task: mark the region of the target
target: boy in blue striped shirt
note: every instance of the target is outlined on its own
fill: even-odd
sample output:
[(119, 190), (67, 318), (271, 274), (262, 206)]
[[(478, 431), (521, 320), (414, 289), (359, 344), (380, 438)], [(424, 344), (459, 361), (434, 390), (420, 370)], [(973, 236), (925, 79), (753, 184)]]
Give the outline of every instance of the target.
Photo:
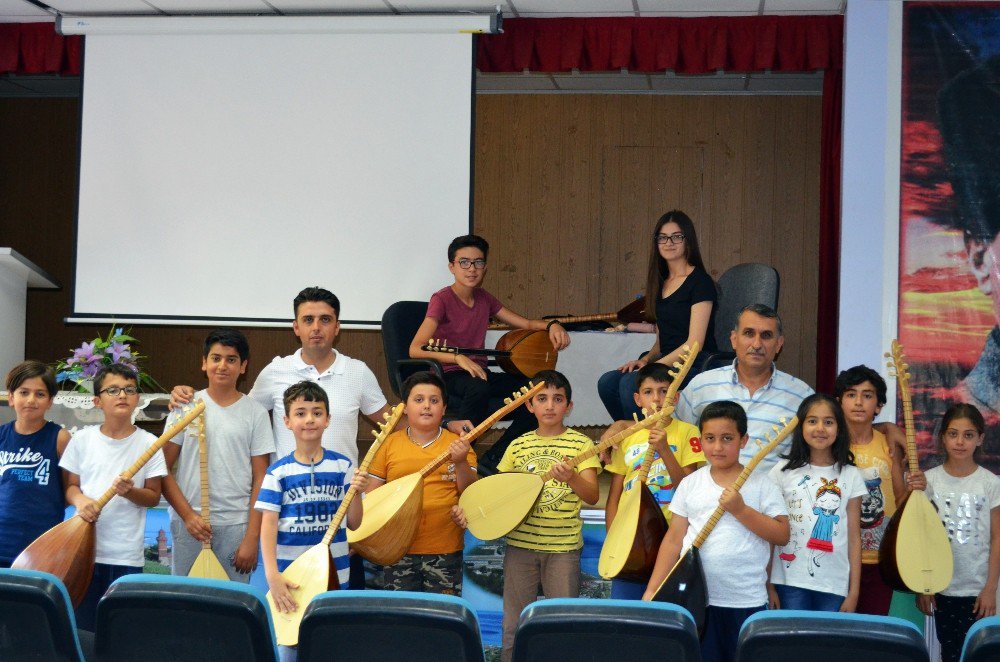
[[(309, 548), (319, 543), (326, 532), (347, 491), (347, 479), (353, 467), (348, 458), (321, 446), (323, 432), (329, 425), (328, 397), (323, 388), (313, 382), (303, 381), (289, 387), (284, 394), (285, 424), (294, 434), (296, 447), (294, 452), (278, 460), (267, 469), (255, 508), (262, 511), (261, 548), (267, 581), (276, 606), (281, 612), (292, 611), (297, 607), (287, 588), (298, 588), (286, 581), (280, 573)], [(348, 548), (345, 529), (341, 528), (334, 536), (330, 549), (341, 586), (347, 586), (349, 571)], [(348, 509), (346, 518), (347, 526), (354, 529), (361, 523), (362, 499), (354, 499)], [(356, 472), (349, 484), (363, 493), (367, 482), (367, 476)]]

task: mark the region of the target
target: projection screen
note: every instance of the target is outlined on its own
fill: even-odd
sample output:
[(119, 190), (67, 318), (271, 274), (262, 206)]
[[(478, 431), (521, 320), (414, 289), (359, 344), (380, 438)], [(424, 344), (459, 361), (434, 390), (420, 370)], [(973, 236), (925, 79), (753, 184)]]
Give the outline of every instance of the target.
[(291, 300), (302, 287), (320, 284), (341, 297), (343, 323), (375, 326), (389, 303), (405, 299), (423, 300), (448, 282), (446, 246), (453, 237), (470, 232), (474, 85), (473, 32), (491, 30), (492, 17), (255, 17), (112, 19), (62, 19), (63, 34), (85, 34), (79, 196), (72, 321), (114, 320), (136, 323), (283, 325), (292, 317)]

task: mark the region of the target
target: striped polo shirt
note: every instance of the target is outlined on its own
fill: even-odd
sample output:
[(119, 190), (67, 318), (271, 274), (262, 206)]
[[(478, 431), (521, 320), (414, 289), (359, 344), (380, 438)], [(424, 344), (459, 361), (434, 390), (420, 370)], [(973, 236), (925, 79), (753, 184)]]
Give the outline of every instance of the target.
[[(740, 404), (747, 413), (749, 441), (740, 454), (740, 463), (746, 465), (759, 449), (767, 443), (766, 434), (774, 434), (772, 426), (782, 427), (781, 418), (790, 419), (795, 415), (802, 400), (814, 392), (806, 383), (773, 367), (771, 377), (766, 384), (751, 395), (748, 388), (739, 381), (734, 359), (733, 364), (704, 372), (694, 377), (682, 391), (674, 415), (681, 420), (697, 425), (702, 412), (708, 404), (722, 400), (729, 400)], [(779, 455), (788, 453), (791, 441), (789, 436), (761, 462), (757, 470), (763, 473), (769, 470), (779, 459)]]
[[(507, 545), (549, 553), (574, 551), (583, 547), (582, 522), (580, 517), (581, 499), (566, 483), (550, 480), (545, 484), (541, 496), (525, 522), (507, 536)], [(498, 472), (516, 471), (543, 475), (554, 465), (568, 457), (573, 458), (584, 450), (593, 446), (593, 441), (578, 431), (568, 428), (562, 434), (552, 437), (541, 437), (533, 431), (520, 436), (510, 444), (498, 465)], [(592, 467), (601, 472), (601, 465), (596, 455), (575, 466), (576, 473)]]

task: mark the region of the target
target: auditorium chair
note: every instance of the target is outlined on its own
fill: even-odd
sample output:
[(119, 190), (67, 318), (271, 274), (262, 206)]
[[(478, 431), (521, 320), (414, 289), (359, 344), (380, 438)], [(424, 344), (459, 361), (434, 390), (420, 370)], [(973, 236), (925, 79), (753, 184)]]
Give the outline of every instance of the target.
[(928, 653), (923, 635), (914, 624), (901, 618), (847, 613), (792, 610), (760, 611), (747, 619), (740, 632), (736, 662), (757, 662), (761, 660), (802, 660), (810, 662), (928, 662)]
[(718, 299), (713, 311), (714, 327), (714, 334), (718, 351), (714, 353), (703, 352), (696, 360), (696, 373), (730, 364), (736, 358), (730, 339), (731, 332), (735, 326), (740, 313), (746, 306), (759, 303), (777, 310), (780, 285), (779, 273), (771, 266), (759, 263), (743, 263), (727, 269), (717, 281)]
[(238, 582), (151, 574), (135, 574), (116, 579), (98, 605), (95, 638), (96, 658), (102, 662), (173, 662), (181, 659), (187, 662), (221, 662), (225, 660), (239, 660), (243, 662), (275, 662), (277, 658), (276, 641), (269, 610), (263, 593), (258, 589)]
[(409, 346), (426, 315), (428, 303), (421, 301), (399, 301), (390, 305), (383, 314), (381, 327), (384, 353), (391, 387), (396, 396), (402, 398), (402, 384), (409, 375), (421, 371), (430, 371), (443, 378), (441, 366), (437, 361), (426, 359), (410, 359), (409, 354)]
[(544, 599), (529, 605), (521, 614), (516, 633), (513, 654), (513, 662), (540, 662), (557, 659), (570, 660), (627, 660), (631, 662), (679, 662), (700, 660), (699, 640), (693, 618), (684, 608), (668, 603), (621, 600), (598, 600), (582, 598), (564, 599)]
[(1000, 659), (1000, 616), (993, 616), (978, 620), (968, 632), (964, 644), (961, 658), (963, 662), (992, 662)]
[[(81, 662), (86, 659), (76, 627), (73, 610), (68, 593), (61, 580), (49, 573), (27, 570), (0, 569), (0, 660), (39, 660), (65, 662)], [(89, 641), (91, 633), (82, 633), (84, 639)]]
[(383, 662), (387, 660), (404, 660), (408, 662), (483, 662), (484, 658), (478, 618), (471, 604), (458, 597), (415, 592), (366, 590), (362, 591), (331, 591), (320, 594), (307, 607), (300, 628), (297, 662), (308, 662), (335, 659), (355, 662)]

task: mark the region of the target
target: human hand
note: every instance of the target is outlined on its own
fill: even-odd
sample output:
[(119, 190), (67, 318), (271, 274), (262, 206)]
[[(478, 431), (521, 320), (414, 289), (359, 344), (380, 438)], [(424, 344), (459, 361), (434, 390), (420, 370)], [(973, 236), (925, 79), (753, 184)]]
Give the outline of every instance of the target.
[(927, 616), (932, 616), (936, 608), (936, 603), (933, 595), (919, 594), (916, 597), (916, 601), (918, 609)]
[(649, 432), (648, 444), (661, 458), (665, 456), (667, 452), (671, 452), (668, 445), (664, 429), (661, 427), (657, 426), (650, 429)]
[(461, 437), (465, 434), (472, 431), (474, 425), (471, 420), (465, 419), (460, 420), (454, 420), (446, 422), (446, 428), (453, 433)]
[(996, 615), (996, 587), (991, 590), (990, 586), (986, 586), (977, 597), (974, 606), (973, 611), (977, 619)]
[(727, 487), (719, 498), (719, 503), (723, 510), (736, 516), (743, 511), (746, 505), (742, 497), (739, 492), (731, 487)]
[(568, 333), (561, 323), (556, 322), (549, 325), (548, 328), (548, 332), (550, 340), (554, 348), (559, 351), (569, 346), (570, 342), (570, 338)]
[(112, 484), (112, 487), (117, 495), (124, 496), (134, 488), (134, 481), (123, 477), (124, 476), (117, 476)]
[(631, 372), (640, 369), (646, 365), (647, 361), (641, 359), (628, 362), (619, 367), (619, 371), (625, 373)]
[(845, 598), (841, 605), (839, 612), (846, 613), (851, 613), (855, 612), (857, 608), (858, 596), (855, 592), (854, 594), (849, 593)]
[(774, 586), (770, 581), (766, 585), (768, 596), (767, 608), (770, 610), (775, 610), (780, 609), (780, 599)]
[(353, 476), (350, 483), (350, 487), (361, 493), (364, 493), (369, 483), (369, 474), (365, 472), (356, 471)]
[(171, 411), (191, 402), (194, 395), (194, 390), (191, 386), (179, 385), (173, 388), (170, 394), (170, 399), (168, 409)]
[(461, 368), (475, 378), (486, 380), (487, 378), (485, 370), (481, 365), (464, 355), (456, 354), (455, 357), (455, 363)]
[(277, 572), (275, 577), (268, 574), (267, 579), (272, 599), (277, 610), (282, 613), (295, 611), (298, 606), (291, 594), (289, 589), (299, 589), (298, 585), (292, 582)]
[(184, 518), (185, 527), (190, 535), (200, 542), (208, 542), (211, 540), (212, 532), (210, 523), (208, 523), (197, 513), (192, 511), (190, 515)]
[(456, 505), (451, 508), (450, 515), (452, 520), (459, 528), (466, 529), (468, 525), (468, 522), (463, 510), (460, 506)]
[(906, 474), (906, 479), (907, 487), (911, 490), (918, 490), (922, 491), (926, 490), (927, 484), (926, 478), (924, 474), (921, 470), (917, 469), (917, 470)]
[(255, 536), (249, 535), (245, 535), (239, 546), (234, 554), (232, 562), (237, 571), (242, 574), (247, 574), (251, 573), (256, 569), (258, 560), (258, 540)]
[(551, 467), (551, 471), (554, 479), (560, 482), (567, 483), (574, 477), (575, 473), (573, 469), (565, 459), (564, 461), (556, 464)]
[(461, 438), (451, 442), (448, 449), (450, 459), (455, 465), (468, 464), (468, 454), (470, 446)]
[(95, 523), (99, 517), (100, 511), (95, 500), (89, 498), (81, 494), (76, 501), (77, 514), (86, 521), (91, 523)]

